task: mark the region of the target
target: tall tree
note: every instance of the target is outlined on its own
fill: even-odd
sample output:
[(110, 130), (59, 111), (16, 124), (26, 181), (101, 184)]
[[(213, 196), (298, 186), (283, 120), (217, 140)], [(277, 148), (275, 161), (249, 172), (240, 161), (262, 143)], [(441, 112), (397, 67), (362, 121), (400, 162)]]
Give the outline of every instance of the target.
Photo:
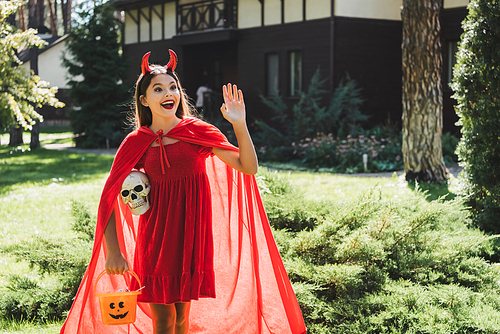
[(55, 8), (52, 4), (52, 0), (48, 0), (48, 4), (50, 16), (51, 34), (52, 32), (53, 37), (57, 37), (58, 36), (57, 23), (57, 12), (55, 11), (57, 7), (57, 2)]
[[(72, 4), (72, 0), (62, 0), (60, 1), (61, 5), (61, 11), (62, 15), (63, 23), (64, 34), (67, 34), (71, 32), (71, 20)], [(53, 0), (56, 1), (58, 0)]]
[(462, 135), (457, 151), (461, 166), (466, 170), (463, 191), (467, 196), (474, 223), (482, 229), (496, 233), (500, 233), (500, 224), (498, 219), (500, 212), (500, 99), (500, 1), (491, 0), (471, 0), (468, 9), (468, 15), (462, 25), (464, 29), (457, 54), (457, 63), (454, 69), (453, 89), (455, 93), (453, 97), (457, 100), (456, 111), (459, 117)]
[(440, 37), (440, 24), (439, 17), (443, 4), (443, 0), (404, 0), (401, 13), (403, 29), (402, 56), (403, 82), (403, 112), (402, 147), (406, 180), (413, 181), (437, 182), (446, 180), (448, 176), (442, 153), (442, 86), (441, 78), (442, 66), (442, 59)]
[(19, 26), (19, 28), (23, 31), (27, 30), (26, 24), (25, 13), (25, 5), (21, 5), (18, 10)]
[(67, 48), (71, 56), (64, 59), (64, 63), (73, 78), (83, 77), (82, 81), (70, 80), (69, 84), (71, 88), (71, 95), (82, 109), (70, 111), (69, 115), (74, 133), (80, 135), (75, 138), (76, 147), (95, 147), (118, 146), (125, 135), (124, 124), (126, 118), (123, 105), (131, 99), (127, 87), (123, 84), (126, 69), (123, 58), (120, 52), (119, 33), (120, 29), (119, 24), (114, 15), (114, 8), (108, 3), (94, 7), (90, 12), (86, 11), (82, 13), (82, 21), (87, 23), (75, 27), (71, 34)]
[[(30, 10), (29, 14), (29, 18), (28, 27), (34, 29), (40, 29), (44, 24), (44, 0), (29, 0), (28, 2)], [(40, 147), (39, 133), (40, 131), (40, 120), (36, 119), (32, 127), (31, 132), (30, 148), (33, 149)], [(36, 76), (38, 73), (38, 46), (35, 45), (30, 48), (29, 52), (30, 60), (30, 68)], [(38, 112), (36, 108), (34, 109)]]
[(21, 63), (16, 54), (16, 49), (21, 45), (26, 47), (37, 46), (42, 46), (45, 42), (36, 36), (36, 31), (32, 29), (23, 32), (15, 28), (7, 22), (6, 18), (17, 11), (22, 2), (17, 0), (5, 2), (0, 5), (0, 55), (0, 128), (7, 129), (13, 125), (16, 125), (25, 129), (31, 129), (35, 120), (43, 118), (35, 111), (34, 107), (40, 107), (43, 105), (49, 105), (55, 107), (61, 107), (65, 105), (55, 98), (56, 88), (46, 88), (47, 82), (41, 81), (39, 77), (17, 65)]

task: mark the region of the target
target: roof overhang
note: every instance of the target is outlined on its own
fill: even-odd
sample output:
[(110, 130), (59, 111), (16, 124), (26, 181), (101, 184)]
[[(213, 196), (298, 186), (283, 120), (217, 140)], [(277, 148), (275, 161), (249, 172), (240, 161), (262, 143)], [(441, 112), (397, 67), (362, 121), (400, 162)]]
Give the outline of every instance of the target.
[(130, 10), (153, 6), (164, 3), (173, 2), (176, 0), (112, 0), (111, 4), (116, 8), (120, 10)]
[(238, 31), (235, 29), (220, 29), (222, 30), (206, 31), (195, 33), (190, 33), (178, 35), (173, 36), (173, 41), (178, 45), (183, 45), (198, 44), (218, 42), (227, 41), (233, 41), (238, 39)]

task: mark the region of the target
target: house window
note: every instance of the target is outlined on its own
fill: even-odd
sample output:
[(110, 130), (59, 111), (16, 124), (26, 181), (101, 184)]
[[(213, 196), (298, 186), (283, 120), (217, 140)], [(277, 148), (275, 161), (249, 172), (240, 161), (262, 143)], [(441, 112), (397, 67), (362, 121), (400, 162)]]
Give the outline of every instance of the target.
[(302, 90), (302, 51), (293, 51), (289, 53), (289, 73), (290, 83), (289, 88), (290, 96), (299, 96)]
[(267, 75), (266, 82), (267, 86), (266, 88), (267, 96), (277, 96), (279, 93), (279, 58), (278, 53), (270, 53), (266, 55), (266, 77)]
[(453, 69), (457, 61), (456, 52), (457, 54), (458, 48), (458, 41), (451, 41), (449, 42), (448, 43), (448, 83), (451, 83), (453, 79)]

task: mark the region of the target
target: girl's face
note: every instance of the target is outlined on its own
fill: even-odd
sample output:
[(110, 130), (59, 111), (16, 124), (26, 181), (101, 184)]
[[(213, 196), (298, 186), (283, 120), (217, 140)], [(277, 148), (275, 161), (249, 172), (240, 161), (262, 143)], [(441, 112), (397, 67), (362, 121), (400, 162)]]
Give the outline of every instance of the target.
[(145, 95), (141, 96), (141, 103), (145, 106), (150, 108), (153, 118), (158, 117), (170, 117), (175, 115), (180, 102), (180, 91), (178, 86), (173, 77), (167, 74), (158, 74), (152, 78), (151, 82), (146, 91)]

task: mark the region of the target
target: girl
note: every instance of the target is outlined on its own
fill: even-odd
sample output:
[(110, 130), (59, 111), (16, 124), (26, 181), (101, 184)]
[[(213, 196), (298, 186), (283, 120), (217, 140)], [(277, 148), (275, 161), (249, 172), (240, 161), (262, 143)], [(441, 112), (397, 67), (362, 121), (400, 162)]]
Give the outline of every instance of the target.
[[(171, 59), (167, 66), (149, 65), (147, 52), (142, 61), (142, 74), (137, 81), (135, 97), (137, 130), (127, 136), (118, 151), (100, 201), (95, 242), (92, 258), (73, 305), (61, 333), (176, 333), (240, 333), (304, 333), (305, 329), (300, 310), (272, 236), (253, 175), (258, 167), (256, 154), (246, 125), (245, 106), (241, 90), (230, 84), (223, 87), (224, 103), (221, 108), (222, 115), (233, 125), (239, 148), (232, 146), (215, 127), (193, 117), (175, 70), (178, 57), (169, 49)], [(131, 268), (137, 273), (144, 288), (138, 300), (137, 321), (124, 331), (123, 326), (108, 327), (102, 324), (96, 310), (98, 301), (89, 293), (99, 270), (95, 268), (106, 268), (108, 286), (119, 287), (118, 274), (123, 274)], [(122, 182), (134, 168), (144, 170), (151, 181), (150, 203), (152, 207), (140, 218), (132, 216), (119, 197)], [(134, 290), (139, 288), (134, 280), (131, 286)]]

